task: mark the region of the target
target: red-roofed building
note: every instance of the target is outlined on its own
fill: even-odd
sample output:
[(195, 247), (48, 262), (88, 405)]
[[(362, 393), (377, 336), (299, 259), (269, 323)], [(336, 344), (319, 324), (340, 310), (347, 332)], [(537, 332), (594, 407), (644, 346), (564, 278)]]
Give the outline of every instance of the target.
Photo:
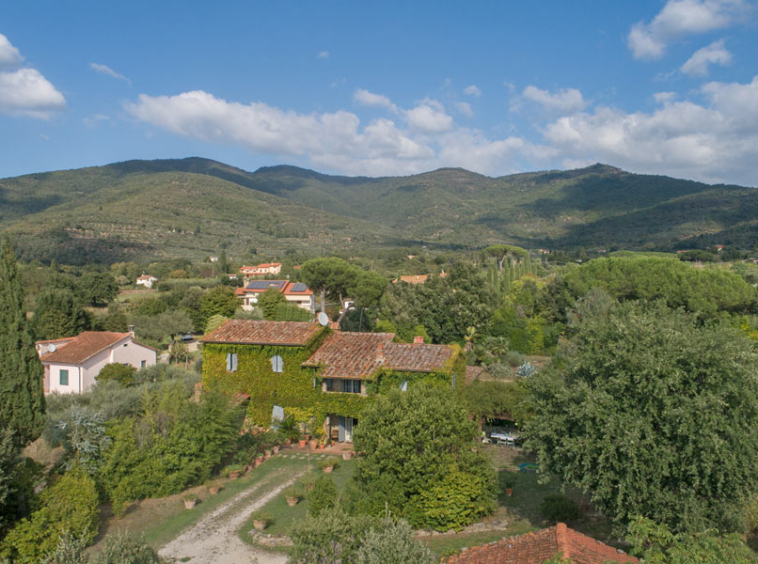
[(270, 288), (273, 288), (283, 293), (288, 302), (293, 303), (306, 310), (315, 313), (315, 300), (314, 293), (304, 283), (296, 282), (291, 282), (287, 280), (252, 280), (247, 283), (245, 287), (236, 289), (235, 293), (242, 301), (242, 308), (248, 311), (252, 309), (257, 303), (260, 295)]
[(281, 272), (282, 264), (280, 263), (264, 263), (254, 266), (242, 266), (240, 269), (240, 273), (244, 275), (246, 279), (257, 276), (272, 275), (276, 275)]
[(327, 437), (342, 442), (352, 440), (352, 430), (358, 421), (362, 406), (376, 394), (394, 388), (405, 389), (426, 379), (448, 382), (451, 389), (465, 378), (465, 359), (457, 346), (393, 343), (394, 334), (388, 333), (333, 332), (319, 323), (230, 320), (203, 338), (203, 382), (209, 388), (218, 387), (228, 392), (249, 394), (251, 398), (251, 414), (259, 425), (268, 426), (276, 407), (283, 408), (285, 414), (298, 414), (314, 412), (324, 418), (311, 422), (323, 428)]
[(553, 527), (530, 533), (507, 538), (485, 545), (474, 547), (442, 561), (446, 564), (540, 564), (557, 555), (575, 564), (634, 563), (640, 562), (637, 558), (630, 556), (619, 550), (569, 528), (563, 522)]
[(44, 392), (65, 394), (86, 392), (93, 386), (100, 371), (106, 364), (116, 363), (130, 365), (137, 369), (155, 365), (157, 361), (157, 349), (135, 342), (133, 333), (86, 331), (74, 337), (36, 342), (36, 349), (44, 368)]

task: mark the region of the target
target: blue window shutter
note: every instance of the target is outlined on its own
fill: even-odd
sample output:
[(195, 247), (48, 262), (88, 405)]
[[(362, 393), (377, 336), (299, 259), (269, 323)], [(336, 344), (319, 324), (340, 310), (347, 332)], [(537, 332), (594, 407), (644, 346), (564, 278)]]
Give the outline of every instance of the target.
[(407, 391), (408, 385), (408, 380), (405, 380), (401, 385), (401, 391)]
[(238, 365), (238, 356), (237, 354), (233, 354), (232, 357), (232, 371), (237, 371)]
[(231, 371), (232, 369), (232, 354), (228, 352), (226, 360), (226, 365), (227, 371)]

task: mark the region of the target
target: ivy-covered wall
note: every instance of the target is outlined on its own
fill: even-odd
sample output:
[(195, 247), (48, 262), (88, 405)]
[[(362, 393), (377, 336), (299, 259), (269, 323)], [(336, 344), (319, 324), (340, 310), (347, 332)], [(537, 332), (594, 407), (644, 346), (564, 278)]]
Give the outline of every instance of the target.
[[(366, 382), (367, 396), (345, 393), (325, 393), (321, 391), (321, 369), (302, 367), (324, 340), (329, 331), (325, 329), (304, 347), (225, 344), (206, 343), (203, 347), (203, 385), (208, 389), (214, 389), (228, 393), (243, 393), (251, 395), (247, 414), (251, 421), (258, 425), (266, 427), (270, 424), (273, 405), (283, 406), (286, 415), (292, 415), (299, 422), (313, 421), (312, 431), (317, 434), (321, 433), (327, 414), (335, 414), (360, 419), (364, 407), (375, 393), (385, 393), (393, 388), (399, 388), (406, 379), (409, 386), (424, 382), (452, 388), (453, 374), (460, 387), (465, 381), (465, 359), (457, 346), (453, 345), (454, 353), (446, 366), (439, 372), (422, 373), (416, 372), (397, 372), (382, 368)], [(283, 358), (283, 373), (273, 373), (270, 358), (277, 354)], [(227, 371), (227, 353), (236, 353), (238, 357), (237, 370), (233, 372)]]

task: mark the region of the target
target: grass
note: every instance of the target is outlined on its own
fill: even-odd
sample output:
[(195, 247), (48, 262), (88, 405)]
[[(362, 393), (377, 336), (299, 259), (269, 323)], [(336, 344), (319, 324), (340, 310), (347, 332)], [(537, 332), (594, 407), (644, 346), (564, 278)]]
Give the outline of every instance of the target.
[[(117, 519), (104, 507), (104, 518), (96, 544), (91, 549), (94, 554), (102, 548), (102, 541), (107, 534), (124, 531), (143, 536), (151, 546), (158, 548), (177, 536), (180, 532), (198, 521), (204, 516), (250, 487), (273, 475), (277, 475), (278, 480), (285, 479), (290, 472), (298, 472), (307, 461), (288, 459), (277, 456), (237, 480), (229, 480), (219, 477), (212, 479), (201, 486), (195, 487), (178, 494), (158, 499), (143, 500), (132, 505), (123, 518)], [(183, 496), (194, 493), (200, 501), (193, 509), (188, 510), (183, 507)], [(218, 494), (210, 495), (208, 488), (216, 485), (224, 486)]]
[[(260, 510), (273, 514), (274, 519), (264, 531), (268, 534), (282, 535), (287, 534), (295, 522), (306, 517), (308, 512), (309, 503), (307, 494), (298, 504), (292, 507), (287, 505), (284, 495), (279, 494)], [(342, 460), (337, 468), (330, 475), (340, 493), (354, 473), (354, 460), (346, 461)], [(252, 518), (250, 518), (239, 531), (240, 538), (245, 542), (250, 543), (251, 539), (248, 535), (249, 531), (254, 528)], [(312, 462), (315, 476), (319, 476), (322, 472), (314, 463), (317, 459)]]

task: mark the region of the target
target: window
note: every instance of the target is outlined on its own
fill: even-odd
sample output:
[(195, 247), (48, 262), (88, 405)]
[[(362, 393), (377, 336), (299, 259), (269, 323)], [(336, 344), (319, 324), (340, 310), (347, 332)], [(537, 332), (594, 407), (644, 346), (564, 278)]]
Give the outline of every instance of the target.
[(335, 386), (335, 382), (332, 378), (328, 378), (324, 380), (327, 392), (332, 392), (336, 391)]
[(361, 380), (344, 380), (344, 392), (349, 393), (361, 393)]
[(401, 385), (401, 391), (405, 392), (406, 390), (407, 392), (408, 384), (408, 380), (405, 380)]
[(283, 373), (283, 360), (281, 356), (275, 355), (270, 359), (272, 367), (272, 371), (276, 373)]
[(146, 366), (146, 360), (142, 360), (140, 363), (140, 368), (144, 369)]
[(238, 357), (236, 353), (227, 353), (227, 371), (233, 372), (237, 371), (238, 361)]
[(59, 372), (60, 381), (60, 385), (63, 386), (68, 386), (69, 384), (69, 371), (66, 369), (61, 369)]

